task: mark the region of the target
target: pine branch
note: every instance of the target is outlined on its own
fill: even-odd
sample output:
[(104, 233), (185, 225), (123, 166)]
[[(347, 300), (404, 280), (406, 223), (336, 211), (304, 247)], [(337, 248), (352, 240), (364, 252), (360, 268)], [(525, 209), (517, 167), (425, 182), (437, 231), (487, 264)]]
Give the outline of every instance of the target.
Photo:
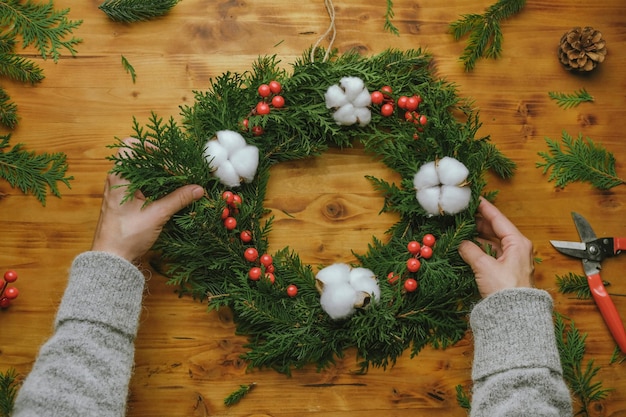
[(0, 417), (10, 417), (13, 409), (14, 402), (18, 389), (17, 375), (14, 369), (9, 369), (4, 373), (0, 372)]
[(584, 102), (593, 102), (594, 98), (587, 91), (583, 88), (570, 94), (557, 92), (548, 92), (550, 98), (556, 101), (558, 106), (564, 109), (575, 107)]
[(484, 14), (470, 14), (462, 15), (462, 18), (450, 24), (450, 30), (455, 40), (459, 40), (464, 37), (468, 37), (467, 45), (463, 53), (460, 58), (464, 64), (466, 72), (474, 69), (477, 60), (482, 57), (489, 58), (498, 58), (502, 50), (502, 42), (501, 21), (508, 18), (522, 10), (527, 0), (499, 0), (489, 7)]
[(136, 77), (136, 73), (134, 68), (126, 58), (122, 55), (121, 59), (122, 63), (123, 66), (127, 73), (130, 74), (133, 83), (135, 83)]
[(2, 151), (9, 147), (10, 135), (0, 136), (0, 173), (0, 177), (6, 180), (12, 188), (18, 188), (24, 193), (33, 195), (45, 206), (48, 191), (55, 196), (60, 197), (58, 183), (63, 183), (70, 189), (69, 181), (74, 179), (66, 176), (67, 165), (65, 153), (44, 153), (38, 155), (34, 152), (25, 151), (22, 144), (18, 144), (8, 151)]
[(112, 20), (118, 22), (126, 22), (126, 23), (150, 20), (167, 14), (180, 0), (106, 0), (98, 7)]
[(565, 380), (573, 394), (580, 402), (580, 409), (575, 415), (589, 416), (589, 412), (593, 403), (606, 398), (612, 389), (605, 389), (601, 381), (596, 382), (593, 380), (597, 377), (600, 367), (594, 366), (594, 360), (587, 361), (586, 367), (583, 363), (585, 352), (585, 345), (587, 334), (581, 334), (575, 326), (574, 322), (570, 320), (570, 325), (566, 326), (564, 317), (560, 313), (555, 313), (555, 328), (557, 343), (557, 347), (559, 351), (563, 369), (563, 375)]
[(246, 385), (242, 385), (235, 391), (225, 398), (224, 403), (227, 406), (231, 406), (236, 404), (240, 402), (256, 385), (256, 383), (251, 383)]
[(559, 292), (566, 294), (575, 294), (578, 299), (590, 299), (592, 296), (586, 276), (572, 273), (562, 276), (557, 275), (556, 279), (557, 285)]
[(73, 55), (77, 52), (74, 47), (83, 40), (75, 37), (67, 39), (83, 20), (75, 21), (68, 20), (67, 15), (70, 9), (55, 10), (52, 0), (47, 3), (38, 3), (28, 0), (24, 4), (17, 0), (7, 0), (0, 3), (0, 25), (5, 28), (4, 35), (14, 38), (21, 36), (23, 49), (33, 44), (44, 59), (51, 57), (56, 63), (60, 57), (62, 48)]
[(385, 16), (384, 30), (389, 32), (395, 35), (399, 35), (399, 29), (392, 23), (395, 13), (393, 9), (394, 5), (393, 4), (393, 0), (386, 0), (386, 9)]
[(626, 182), (616, 175), (614, 155), (601, 146), (596, 144), (589, 138), (583, 139), (580, 132), (577, 139), (573, 139), (565, 130), (560, 143), (549, 138), (545, 139), (550, 151), (537, 153), (546, 161), (536, 163), (536, 167), (543, 168), (543, 175), (551, 170), (548, 180), (555, 181), (555, 186), (562, 188), (571, 183), (577, 181), (590, 183), (594, 187), (604, 191)]
[(12, 102), (9, 96), (3, 88), (0, 88), (0, 123), (5, 126), (11, 129), (15, 128), (18, 122), (17, 109), (16, 104)]

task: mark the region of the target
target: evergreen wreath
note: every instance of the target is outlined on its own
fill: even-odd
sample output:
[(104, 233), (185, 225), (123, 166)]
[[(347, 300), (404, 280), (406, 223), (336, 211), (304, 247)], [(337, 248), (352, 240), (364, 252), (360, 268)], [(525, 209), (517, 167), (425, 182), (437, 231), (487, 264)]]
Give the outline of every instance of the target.
[[(493, 196), (494, 192), (485, 192), (487, 170), (507, 179), (516, 167), (485, 137), (476, 137), (481, 122), (469, 101), (458, 98), (454, 84), (435, 77), (430, 56), (420, 50), (388, 50), (368, 58), (352, 52), (341, 55), (334, 51), (312, 48), (294, 63), (289, 74), (275, 57), (262, 57), (243, 73), (227, 72), (213, 80), (207, 92), (195, 92), (195, 104), (181, 107), (181, 122), (152, 115), (145, 127), (134, 121), (135, 144), (117, 140), (111, 147), (125, 151), (110, 157), (115, 163), (112, 171), (129, 180), (126, 198), (141, 190), (150, 202), (183, 185), (193, 183), (204, 185), (206, 196), (177, 214), (165, 227), (154, 249), (160, 253), (158, 269), (164, 272), (180, 294), (207, 302), (210, 311), (228, 306), (233, 312), (238, 332), (249, 339), (244, 357), (252, 368), (271, 368), (284, 373), (311, 363), (321, 369), (331, 365), (349, 348), (356, 348), (362, 372), (373, 366), (387, 368), (409, 348), (413, 357), (427, 344), (444, 349), (460, 340), (467, 329), (466, 315), (478, 295), (472, 272), (456, 252), (460, 241), (476, 237), (474, 218), (480, 195)], [(272, 249), (268, 239), (273, 217), (263, 205), (271, 167), (277, 163), (320, 155), (330, 147), (346, 148), (358, 141), (372, 158), (381, 161), (403, 178), (399, 184), (368, 176), (374, 188), (384, 196), (383, 212), (397, 212), (399, 219), (382, 239), (374, 236), (366, 254), (354, 254), (360, 265), (332, 265), (345, 275), (337, 286), (315, 266), (305, 265), (291, 248)], [(448, 183), (445, 170), (428, 185), (415, 174), (423, 167), (441, 167), (444, 160), (457, 170), (452, 192), (468, 196), (463, 208), (440, 205), (437, 213), (417, 202), (416, 188), (425, 187), (443, 195)], [(321, 305), (325, 290), (335, 286), (348, 290), (336, 297), (354, 299), (355, 292), (365, 295), (344, 314), (332, 316)], [(237, 152), (253, 158), (256, 171), (237, 160)], [(367, 288), (358, 292), (349, 288), (355, 279), (363, 281)]]

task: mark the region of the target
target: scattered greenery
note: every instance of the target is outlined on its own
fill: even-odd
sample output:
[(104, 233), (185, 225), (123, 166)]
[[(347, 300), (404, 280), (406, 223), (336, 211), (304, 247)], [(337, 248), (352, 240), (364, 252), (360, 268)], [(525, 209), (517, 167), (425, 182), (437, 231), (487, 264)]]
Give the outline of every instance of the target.
[(246, 385), (240, 385), (239, 388), (224, 399), (224, 404), (227, 406), (231, 406), (236, 404), (240, 402), (256, 385), (256, 383), (251, 383)]
[(9, 369), (4, 373), (0, 372), (0, 417), (10, 417), (13, 407), (15, 398), (17, 394), (18, 388), (17, 374), (14, 369)]
[(625, 183), (625, 181), (617, 176), (615, 168), (615, 160), (614, 155), (601, 146), (596, 144), (588, 137), (583, 139), (581, 132), (575, 140), (567, 132), (563, 130), (561, 142), (549, 138), (545, 139), (549, 149), (549, 152), (540, 152), (538, 153), (546, 162), (538, 162), (536, 166), (543, 169), (544, 174), (551, 170), (548, 181), (555, 181), (556, 186), (562, 188), (575, 181), (586, 182), (601, 190), (606, 190)]
[(598, 381), (594, 381), (600, 371), (600, 367), (594, 366), (594, 360), (588, 360), (585, 366), (583, 362), (585, 352), (586, 334), (581, 334), (579, 330), (575, 327), (575, 323), (571, 320), (569, 326), (565, 323), (565, 319), (560, 313), (555, 313), (555, 328), (557, 343), (557, 347), (559, 351), (565, 380), (574, 396), (578, 401), (580, 405), (580, 409), (575, 415), (589, 416), (590, 407), (593, 403), (606, 398), (611, 390), (603, 387), (602, 382)]
[(463, 386), (458, 384), (455, 388), (456, 394), (456, 399), (459, 406), (469, 412), (471, 409), (471, 400), (469, 392), (465, 390)]
[(463, 63), (467, 72), (473, 70), (478, 59), (483, 57), (488, 58), (497, 58), (501, 55), (503, 36), (501, 29), (501, 21), (506, 19), (521, 11), (526, 4), (526, 0), (499, 0), (489, 7), (484, 14), (468, 14), (462, 15), (462, 18), (450, 24), (450, 30), (455, 40), (459, 40), (467, 36), (467, 44), (460, 58)]
[(578, 299), (590, 299), (592, 296), (586, 276), (572, 273), (568, 273), (567, 275), (559, 276), (557, 275), (556, 279), (557, 285), (559, 292), (566, 294), (575, 294)]
[(393, 8), (393, 0), (386, 0), (386, 6), (387, 4), (385, 16), (384, 30), (385, 30), (395, 35), (399, 35), (399, 29), (394, 25), (392, 21), (395, 15)]
[(548, 94), (550, 98), (556, 101), (558, 106), (564, 109), (575, 107), (584, 102), (593, 102), (594, 98), (583, 88), (570, 94), (558, 92), (549, 92)]
[(611, 364), (621, 364), (625, 362), (626, 360), (626, 354), (616, 345), (613, 353), (609, 362)]
[(23, 144), (18, 144), (10, 148), (9, 142), (11, 135), (0, 135), (0, 178), (5, 179), (13, 188), (17, 187), (24, 193), (34, 195), (45, 207), (48, 192), (60, 198), (59, 183), (64, 183), (69, 189), (72, 178), (65, 175), (68, 167), (65, 153), (49, 153), (37, 154), (33, 152), (26, 151)]
[(134, 68), (126, 58), (122, 54), (121, 59), (121, 61), (124, 68), (128, 74), (130, 74), (133, 83), (135, 83), (136, 79), (136, 73)]
[(180, 0), (106, 0), (98, 7), (112, 20), (118, 22), (125, 22), (127, 23), (150, 20), (167, 14)]
[[(509, 178), (516, 166), (485, 137), (478, 137), (479, 117), (466, 100), (460, 100), (453, 85), (432, 75), (431, 57), (418, 50), (403, 51), (388, 50), (367, 59), (353, 52), (339, 56), (333, 51), (325, 61), (326, 50), (306, 51), (288, 73), (274, 57), (262, 57), (245, 73), (226, 72), (212, 81), (209, 91), (195, 93), (195, 105), (181, 107), (182, 124), (153, 115), (145, 127), (135, 121), (133, 135), (140, 143), (127, 144), (120, 140), (111, 147), (130, 148), (137, 158), (112, 157), (115, 172), (130, 180), (127, 197), (140, 190), (150, 199), (156, 199), (187, 183), (203, 184), (206, 196), (181, 212), (167, 224), (154, 248), (162, 254), (162, 264), (154, 266), (169, 276), (169, 283), (178, 286), (180, 294), (206, 301), (212, 310), (228, 305), (234, 313), (238, 333), (248, 336), (247, 350), (243, 356), (251, 368), (269, 367), (285, 373), (312, 362), (321, 368), (329, 366), (349, 348), (356, 347), (363, 372), (370, 366), (390, 367), (407, 348), (416, 356), (426, 344), (444, 348), (462, 339), (467, 328), (466, 314), (478, 296), (472, 271), (456, 251), (461, 241), (476, 236), (475, 211), (486, 184), (485, 172), (489, 170)], [(366, 254), (354, 254), (358, 262), (378, 275), (382, 299), (345, 320), (334, 321), (322, 310), (315, 284), (316, 267), (302, 263), (297, 253), (286, 247), (272, 252), (275, 282), (248, 280), (249, 263), (242, 255), (252, 245), (261, 254), (268, 251), (272, 218), (263, 205), (272, 164), (320, 155), (330, 147), (347, 147), (359, 139), (367, 152), (402, 177), (398, 184), (369, 176), (373, 186), (385, 197), (383, 211), (398, 213), (399, 220), (388, 232), (384, 239), (374, 238)], [(381, 114), (379, 105), (372, 108), (372, 121), (366, 126), (339, 126), (324, 103), (326, 89), (347, 75), (360, 76), (371, 92), (389, 84), (395, 97), (421, 95), (420, 113), (429, 117), (421, 132), (399, 112), (387, 118)], [(228, 231), (220, 218), (226, 205), (221, 196), (227, 190), (210, 171), (203, 153), (208, 138), (225, 129), (241, 132), (247, 142), (259, 148), (259, 166), (255, 180), (234, 190), (245, 202), (238, 209), (236, 230)], [(412, 178), (422, 164), (445, 156), (454, 156), (468, 167), (472, 198), (469, 209), (456, 215), (429, 216), (416, 200)], [(413, 274), (406, 270), (407, 242), (421, 239), (427, 232), (437, 236), (434, 254), (415, 275), (421, 284), (415, 293), (405, 293), (401, 284), (388, 283), (386, 277), (392, 270), (406, 278)], [(286, 106), (261, 116), (251, 111), (259, 101), (257, 87), (272, 80), (280, 81)], [(235, 237), (241, 230), (250, 230), (254, 240), (248, 244)], [(285, 291), (289, 284), (298, 286), (298, 296), (290, 298)], [(254, 135), (256, 126), (264, 129), (262, 134)]]

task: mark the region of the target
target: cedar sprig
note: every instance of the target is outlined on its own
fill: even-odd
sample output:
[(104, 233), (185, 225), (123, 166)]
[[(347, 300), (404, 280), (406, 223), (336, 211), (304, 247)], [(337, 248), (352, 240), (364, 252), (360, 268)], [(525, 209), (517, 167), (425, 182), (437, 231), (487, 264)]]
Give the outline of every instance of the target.
[(587, 92), (585, 88), (581, 88), (581, 89), (569, 94), (560, 92), (549, 92), (548, 94), (551, 99), (555, 100), (558, 106), (564, 109), (575, 107), (584, 102), (593, 102), (595, 98)]
[(468, 14), (462, 15), (462, 18), (450, 24), (450, 30), (455, 40), (459, 40), (467, 36), (468, 37), (467, 44), (460, 58), (464, 65), (466, 71), (473, 70), (478, 59), (483, 57), (488, 58), (497, 58), (501, 55), (503, 36), (501, 29), (501, 21), (506, 19), (521, 11), (526, 4), (526, 0), (499, 0), (487, 9), (484, 14)]
[(65, 175), (68, 168), (65, 153), (47, 153), (37, 154), (33, 151), (26, 151), (23, 144), (18, 144), (10, 148), (9, 142), (11, 135), (0, 135), (0, 177), (6, 180), (12, 188), (18, 187), (23, 193), (34, 195), (44, 207), (48, 193), (60, 198), (59, 184), (64, 184), (69, 188), (73, 177)]
[(576, 139), (563, 130), (561, 142), (549, 138), (545, 138), (549, 151), (537, 153), (546, 161), (536, 163), (536, 167), (542, 168), (544, 175), (551, 170), (548, 180), (555, 181), (555, 186), (562, 188), (573, 182), (588, 182), (594, 187), (604, 191), (625, 183), (623, 179), (617, 176), (615, 168), (615, 156), (600, 145), (595, 144), (591, 138), (584, 138), (580, 132)]
[(581, 334), (573, 321), (570, 321), (569, 326), (565, 323), (566, 319), (560, 314), (555, 312), (555, 328), (557, 347), (560, 355), (564, 379), (568, 385), (572, 393), (578, 400), (580, 407), (579, 411), (575, 415), (589, 416), (589, 412), (593, 403), (605, 399), (612, 389), (604, 388), (602, 382), (595, 380), (601, 368), (596, 366), (593, 359), (588, 360), (585, 366), (583, 362), (585, 354), (587, 334)]
[(12, 102), (10, 97), (4, 89), (0, 87), (0, 123), (5, 126), (11, 129), (15, 128), (18, 123), (17, 109), (17, 105), (13, 102)]
[(112, 20), (118, 22), (123, 22), (127, 23), (150, 20), (167, 14), (181, 0), (106, 0), (98, 7)]
[(395, 15), (394, 9), (393, 0), (386, 0), (386, 11), (384, 17), (385, 18), (384, 29), (385, 30), (397, 36), (400, 33), (398, 28), (393, 24), (393, 19)]
[(563, 294), (574, 294), (579, 299), (590, 299), (592, 296), (586, 276), (572, 273), (566, 274), (568, 275), (556, 276), (557, 289)]
[(122, 55), (121, 58), (122, 65), (125, 70), (131, 77), (133, 84), (135, 83), (136, 79), (136, 72), (134, 68), (130, 62), (128, 61), (126, 57)]
[(12, 412), (16, 395), (19, 387), (19, 383), (17, 379), (17, 374), (15, 370), (11, 368), (4, 373), (0, 372), (0, 417), (10, 417)]
[(224, 404), (227, 406), (232, 406), (240, 402), (243, 398), (249, 394), (256, 385), (256, 383), (249, 383), (251, 384), (240, 385), (240, 387), (236, 390), (227, 396), (224, 400)]

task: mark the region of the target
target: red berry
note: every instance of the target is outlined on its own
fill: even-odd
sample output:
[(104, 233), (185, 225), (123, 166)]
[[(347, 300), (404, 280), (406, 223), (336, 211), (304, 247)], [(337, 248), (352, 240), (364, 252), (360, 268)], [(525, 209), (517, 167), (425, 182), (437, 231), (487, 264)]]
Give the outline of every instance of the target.
[(245, 131), (248, 130), (249, 126), (249, 120), (247, 119), (243, 119), (241, 122), (241, 129)]
[(371, 93), (371, 102), (376, 105), (379, 105), (383, 103), (384, 98), (383, 94), (379, 91), (375, 91)]
[(247, 248), (244, 252), (244, 257), (247, 261), (251, 262), (255, 262), (258, 258), (258, 253), (257, 249), (253, 248)]
[(416, 255), (420, 252), (420, 248), (421, 246), (419, 242), (415, 241), (411, 241), (407, 244), (407, 248), (410, 253), (414, 255)]
[(273, 273), (267, 272), (265, 274), (265, 278), (268, 280), (273, 284), (275, 281), (275, 277)]
[(298, 293), (298, 289), (296, 285), (292, 284), (288, 286), (286, 290), (288, 296), (291, 297), (295, 297), (297, 294)]
[(249, 270), (248, 274), (249, 278), (254, 281), (258, 281), (260, 278), (262, 274), (262, 272), (261, 268), (257, 267), (253, 267)]
[(261, 136), (264, 132), (263, 128), (260, 126), (253, 126), (252, 128), (252, 132), (254, 136)]
[(11, 300), (6, 297), (2, 297), (1, 299), (0, 297), (0, 308), (8, 308), (10, 305)]
[(406, 96), (400, 96), (397, 101), (397, 104), (399, 108), (403, 109), (407, 109), (407, 105), (408, 97)]
[(425, 115), (421, 115), (419, 118), (419, 124), (423, 125), (422, 126), (427, 124), (427, 117)]
[(10, 283), (14, 282), (18, 279), (18, 275), (15, 271), (11, 270), (7, 270), (4, 275), (4, 279), (5, 281)]
[(393, 272), (390, 272), (387, 276), (387, 280), (389, 284), (393, 285), (399, 280), (400, 276), (397, 274)]
[(240, 233), (240, 238), (242, 242), (247, 243), (251, 242), (253, 238), (252, 235), (251, 231), (247, 230), (245, 230)]
[(241, 206), (242, 202), (242, 198), (240, 195), (236, 194), (234, 194), (233, 197), (231, 204), (232, 207), (236, 207), (237, 208)]
[(418, 271), (420, 269), (421, 265), (420, 261), (418, 259), (414, 258), (409, 258), (406, 263), (408, 271), (413, 273)]
[(380, 90), (385, 96), (389, 96), (393, 91), (391, 87), (387, 85), (384, 85)]
[(225, 226), (227, 230), (231, 230), (235, 229), (237, 224), (237, 220), (233, 217), (226, 217), (228, 218), (224, 219), (224, 226)]
[(436, 240), (433, 234), (427, 234), (423, 236), (422, 242), (424, 245), (432, 247), (435, 244)]
[(411, 277), (404, 282), (404, 289), (408, 292), (413, 292), (417, 289), (418, 285), (417, 281)]
[(275, 271), (275, 266), (272, 264), (265, 266), (266, 273), (267, 272), (269, 272), (274, 273)]
[(394, 107), (392, 104), (386, 103), (388, 104), (384, 104), (381, 108), (381, 114), (386, 117), (388, 117), (392, 115), (394, 111)]
[(258, 102), (256, 106), (256, 113), (260, 115), (266, 115), (270, 113), (270, 107), (267, 103), (260, 101), (262, 102)]
[(280, 83), (274, 80), (269, 83), (269, 86), (271, 93), (277, 94), (281, 92), (282, 91), (282, 87)]
[(413, 96), (409, 98), (408, 97), (406, 104), (407, 107), (406, 107), (408, 111), (413, 111), (417, 110), (419, 103), (417, 97), (418, 96)]
[(414, 120), (414, 113), (409, 111), (406, 111), (405, 114), (405, 120), (408, 122), (413, 122)]
[(272, 264), (273, 260), (271, 255), (267, 254), (263, 254), (260, 259), (261, 264), (267, 267), (268, 266)]
[(234, 193), (230, 191), (224, 191), (222, 194), (222, 198), (227, 204), (231, 205), (233, 201), (234, 195)]
[(269, 85), (265, 84), (261, 84), (258, 88), (258, 90), (257, 90), (260, 96), (264, 98), (269, 97), (271, 93), (271, 89)]
[(285, 104), (285, 100), (282, 96), (278, 95), (277, 95), (273, 97), (271, 102), (274, 107), (277, 108), (282, 108)]
[(433, 250), (432, 247), (428, 246), (423, 246), (420, 250), (420, 256), (425, 259), (429, 259), (431, 258), (433, 254)]
[(19, 294), (19, 292), (17, 288), (15, 287), (9, 287), (5, 289), (4, 295), (5, 297), (11, 300), (17, 298), (17, 297)]
[(224, 220), (230, 216), (230, 209), (227, 207), (225, 207), (222, 212), (221, 217), (222, 220)]

